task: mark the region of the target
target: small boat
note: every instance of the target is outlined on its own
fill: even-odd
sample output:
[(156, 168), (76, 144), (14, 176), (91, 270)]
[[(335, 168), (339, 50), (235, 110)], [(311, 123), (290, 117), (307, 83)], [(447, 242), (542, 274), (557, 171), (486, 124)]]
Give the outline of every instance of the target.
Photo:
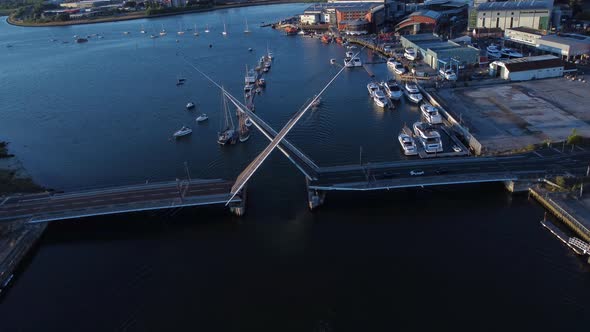
[(229, 144), (235, 144), (238, 138), (238, 134), (235, 129), (232, 117), (231, 117), (224, 88), (222, 86), (222, 113), (223, 113), (220, 131), (218, 132), (218, 136), (217, 140), (218, 144), (222, 145)]
[(362, 63), (359, 57), (348, 58), (347, 56), (344, 61), (345, 67), (361, 67), (362, 65)]
[(336, 63), (336, 59), (332, 59), (334, 58), (330, 59), (330, 63), (332, 64), (335, 64)]
[(452, 146), (453, 151), (458, 153), (461, 152), (462, 152), (462, 150), (459, 146), (455, 145)]
[(248, 95), (252, 92), (253, 88), (253, 85), (249, 84), (246, 84), (244, 87), (244, 92), (247, 96)]
[(158, 38), (158, 35), (152, 35), (154, 34), (150, 35), (150, 38), (153, 39)]
[(441, 124), (442, 122), (442, 118), (437, 108), (430, 104), (426, 102), (424, 102), (420, 107), (422, 114), (422, 115), (427, 122), (431, 124)]
[(246, 118), (245, 122), (245, 126), (249, 127), (252, 126), (252, 122), (251, 122), (250, 118)]
[(207, 120), (208, 120), (208, 116), (204, 113), (200, 115), (196, 118), (196, 122), (201, 123), (199, 122), (203, 122)]
[(401, 97), (403, 93), (397, 82), (393, 80), (390, 80), (382, 83), (382, 86), (385, 91), (389, 97), (395, 100), (399, 100)]
[(385, 108), (387, 105), (388, 104), (387, 99), (385, 95), (381, 90), (377, 90), (376, 92), (375, 90), (373, 97), (374, 104), (381, 108)]
[(248, 51), (251, 52), (254, 50), (252, 48), (248, 48)]
[(96, 36), (99, 38), (97, 39), (102, 39), (105, 37), (101, 35)]
[(264, 66), (265, 68), (269, 68), (271, 67), (271, 63), (270, 61), (266, 61), (265, 63), (264, 61)]
[(405, 87), (407, 92), (413, 94), (420, 93), (420, 91), (416, 84), (414, 84), (406, 82)]
[(206, 27), (204, 31), (205, 33), (209, 33), (210, 31), (208, 25), (206, 25)]
[(264, 67), (263, 70), (263, 72), (268, 72), (269, 70), (269, 68), (268, 67)]
[(415, 49), (411, 48), (406, 48), (404, 53), (404, 57), (409, 60), (412, 61), (416, 60), (417, 55)]
[(88, 39), (82, 38), (78, 38), (74, 41), (77, 43), (83, 43), (88, 42)]
[(195, 104), (192, 102), (188, 102), (190, 103), (187, 103), (186, 107), (187, 109), (191, 109), (195, 107)]
[(227, 34), (226, 28), (226, 24), (224, 22), (224, 32), (223, 30), (222, 35), (226, 36)]
[(348, 58), (352, 58), (354, 55), (355, 54), (351, 51), (347, 51), (345, 54), (346, 57)]
[(488, 46), (487, 45), (486, 52), (488, 57), (494, 59), (498, 59), (503, 55), (497, 45), (493, 44), (492, 44)]
[(128, 35), (131, 33), (128, 31), (124, 31), (123, 33), (124, 35)]
[(199, 36), (199, 32), (198, 32), (196, 24), (194, 26), (194, 31), (193, 35), (195, 36)]
[(393, 70), (396, 74), (401, 75), (405, 73), (406, 71), (406, 70), (402, 63), (398, 62), (397, 61), (394, 65)]
[(259, 80), (258, 78), (258, 86), (263, 87), (266, 85), (266, 82), (264, 78), (260, 78)]
[(367, 89), (370, 96), (373, 96), (377, 90), (378, 91), (379, 91), (379, 87), (378, 84), (374, 83), (375, 82), (371, 82), (367, 84)]
[(259, 94), (263, 91), (262, 90), (261, 88), (256, 88), (255, 92)]
[(182, 128), (175, 132), (174, 132), (173, 136), (176, 138), (188, 135), (192, 133), (192, 129), (189, 128), (185, 126), (182, 127)]
[(502, 56), (510, 58), (522, 58), (523, 56), (524, 55), (510, 48), (502, 48), (501, 51), (500, 50)]
[(141, 34), (145, 34), (146, 32), (144, 28), (143, 24), (142, 24), (140, 32)]
[(73, 38), (76, 39), (80, 37), (78, 35), (74, 35)]
[(417, 155), (417, 148), (414, 140), (411, 136), (403, 132), (398, 135), (398, 140), (403, 150), (405, 155)]

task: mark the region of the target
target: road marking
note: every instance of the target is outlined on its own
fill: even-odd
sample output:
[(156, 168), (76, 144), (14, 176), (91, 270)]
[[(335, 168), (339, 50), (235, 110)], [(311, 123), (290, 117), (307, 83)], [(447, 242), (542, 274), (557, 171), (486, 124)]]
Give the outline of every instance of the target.
[(538, 151), (533, 151), (534, 154), (542, 158), (544, 157), (544, 156), (537, 152)]

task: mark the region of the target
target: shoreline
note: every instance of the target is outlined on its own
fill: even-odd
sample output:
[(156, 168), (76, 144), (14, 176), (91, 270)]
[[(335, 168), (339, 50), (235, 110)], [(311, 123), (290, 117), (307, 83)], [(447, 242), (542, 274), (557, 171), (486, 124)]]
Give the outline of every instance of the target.
[(271, 0), (267, 1), (261, 1), (246, 3), (242, 3), (226, 5), (220, 5), (209, 8), (204, 8), (168, 13), (164, 13), (152, 15), (146, 15), (145, 12), (135, 15), (134, 14), (116, 17), (109, 17), (93, 19), (61, 22), (37, 23), (27, 23), (11, 20), (11, 15), (7, 16), (6, 21), (10, 25), (22, 27), (56, 27), (63, 26), (82, 25), (103, 23), (125, 21), (141, 19), (157, 18), (162, 17), (196, 13), (207, 12), (222, 9), (267, 5), (300, 3), (302, 1), (292, 1)]

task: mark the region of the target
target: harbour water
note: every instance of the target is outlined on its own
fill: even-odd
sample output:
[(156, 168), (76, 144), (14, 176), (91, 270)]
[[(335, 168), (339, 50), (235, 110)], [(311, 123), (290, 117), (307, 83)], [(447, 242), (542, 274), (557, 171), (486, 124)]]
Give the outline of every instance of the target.
[[(511, 196), (498, 185), (481, 185), (455, 188), (411, 190), (361, 195), (329, 194), (325, 205), (313, 213), (308, 210), (303, 176), (279, 153), (274, 153), (249, 183), (247, 216), (238, 219), (221, 207), (95, 218), (51, 224), (32, 259), (19, 272), (12, 287), (0, 300), (0, 330), (182, 330), (188, 327), (205, 331), (316, 331), (327, 324), (333, 331), (457, 329), (496, 330), (521, 328), (543, 330), (583, 327), (589, 324), (590, 267), (539, 225), (544, 210), (525, 196)], [(316, 39), (288, 36), (258, 25), (302, 12), (305, 3), (241, 8), (147, 20), (52, 28), (20, 28), (0, 22), (0, 140), (11, 141), (10, 147), (35, 180), (46, 187), (62, 190), (185, 177), (185, 160), (193, 178), (234, 178), (267, 144), (265, 137), (254, 131), (246, 143), (221, 148), (215, 141), (221, 118), (221, 93), (183, 61), (184, 57), (226, 87), (234, 95), (241, 96), (246, 65), (253, 66), (269, 46), (276, 58), (266, 78), (267, 88), (256, 100), (256, 112), (277, 130), (340, 69), (328, 63), (331, 58), (342, 60), (345, 50), (336, 44), (325, 45)], [(322, 98), (322, 105), (304, 118), (287, 138), (320, 165), (404, 159), (396, 141), (400, 126), (416, 121), (420, 109), (402, 100), (392, 112), (375, 109), (365, 90), (370, 78), (362, 68), (344, 71)], [(192, 136), (175, 141), (169, 137), (184, 124), (193, 128)], [(391, 74), (384, 64), (369, 65), (380, 80)], [(201, 36), (175, 35), (178, 28), (193, 28), (196, 23)], [(79, 45), (72, 38), (96, 33), (105, 36)], [(208, 123), (198, 124), (194, 120), (201, 111), (210, 115)], [(149, 39), (163, 28), (169, 32), (164, 38)], [(181, 88), (174, 85), (180, 75), (188, 80)], [(184, 110), (190, 100), (197, 104), (196, 111)], [(245, 17), (253, 33), (243, 34)], [(361, 58), (371, 61), (375, 55), (363, 51)], [(220, 34), (225, 20), (229, 36)], [(139, 34), (142, 23), (148, 33)]]

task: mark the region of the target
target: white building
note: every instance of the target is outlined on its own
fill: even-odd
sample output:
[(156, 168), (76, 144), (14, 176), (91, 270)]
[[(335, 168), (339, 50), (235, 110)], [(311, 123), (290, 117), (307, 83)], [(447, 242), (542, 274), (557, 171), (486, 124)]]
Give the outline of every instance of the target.
[(562, 76), (564, 72), (565, 66), (564, 62), (560, 59), (552, 55), (543, 55), (539, 56), (526, 57), (514, 59), (497, 61), (490, 63), (490, 73), (510, 81), (522, 81)]
[(477, 18), (475, 23), (477, 28), (500, 28), (504, 30), (509, 28), (522, 27), (543, 30), (548, 30), (550, 22), (552, 6), (552, 1), (530, 0), (522, 1), (492, 2), (482, 3), (477, 6), (476, 11)]
[(514, 42), (536, 47), (538, 46), (538, 40), (545, 35), (539, 30), (529, 28), (521, 27), (516, 27), (514, 28), (509, 28), (505, 29), (504, 36), (506, 39)]

